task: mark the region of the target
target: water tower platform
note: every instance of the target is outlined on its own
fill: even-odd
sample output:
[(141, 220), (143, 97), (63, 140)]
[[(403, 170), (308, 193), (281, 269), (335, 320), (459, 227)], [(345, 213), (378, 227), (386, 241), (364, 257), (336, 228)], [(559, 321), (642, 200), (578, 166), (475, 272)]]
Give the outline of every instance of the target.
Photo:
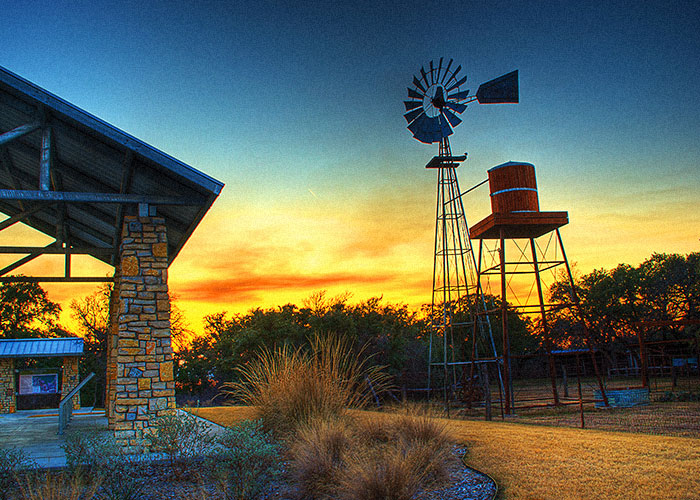
[(511, 212), (493, 213), (470, 228), (470, 239), (501, 239), (536, 238), (567, 224), (568, 224), (568, 212), (547, 212), (534, 211), (530, 212)]

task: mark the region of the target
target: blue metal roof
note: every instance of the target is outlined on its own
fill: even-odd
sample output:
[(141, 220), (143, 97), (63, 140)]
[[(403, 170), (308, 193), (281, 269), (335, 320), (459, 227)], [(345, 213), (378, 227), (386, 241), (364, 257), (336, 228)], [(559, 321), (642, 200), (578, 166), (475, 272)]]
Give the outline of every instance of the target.
[(0, 339), (0, 358), (41, 357), (76, 356), (81, 356), (83, 353), (84, 342), (82, 338), (74, 337), (67, 338), (33, 339)]

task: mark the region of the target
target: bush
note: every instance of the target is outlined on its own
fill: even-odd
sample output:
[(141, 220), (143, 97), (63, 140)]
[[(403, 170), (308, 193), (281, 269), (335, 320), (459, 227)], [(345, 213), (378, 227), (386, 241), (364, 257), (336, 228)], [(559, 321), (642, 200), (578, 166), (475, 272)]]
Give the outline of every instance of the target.
[(344, 420), (337, 419), (331, 420), (318, 419), (300, 428), (297, 438), (290, 448), (290, 471), (302, 498), (325, 498), (338, 489), (341, 473), (346, 464), (347, 455), (353, 447), (359, 446), (359, 441), (353, 431)]
[(176, 478), (181, 479), (186, 473), (191, 465), (192, 459), (210, 454), (214, 443), (214, 439), (207, 423), (193, 415), (184, 412), (180, 412), (164, 416), (154, 420), (151, 424), (147, 438), (150, 444), (151, 451), (165, 453), (171, 471)]
[(63, 447), (65, 452), (68, 469), (79, 482), (89, 472), (91, 478), (90, 482), (95, 483), (100, 486), (95, 493), (96, 497), (105, 500), (134, 500), (138, 499), (145, 485), (144, 480), (133, 474), (138, 472), (141, 464), (137, 455), (129, 455), (117, 444), (113, 434), (95, 429), (75, 431), (68, 432)]
[(380, 367), (366, 365), (367, 357), (362, 361), (362, 352), (355, 354), (346, 340), (332, 335), (324, 337), (316, 335), (311, 340), (310, 350), (293, 349), (286, 345), (273, 351), (264, 348), (255, 361), (238, 369), (240, 376), (240, 382), (224, 384), (224, 392), (238, 397), (245, 404), (255, 407), (267, 428), (279, 436), (290, 436), (297, 428), (318, 418), (326, 420), (338, 418), (349, 408), (363, 407), (370, 399), (370, 383), (376, 393), (382, 393), (388, 386), (388, 379)]
[(15, 448), (0, 448), (0, 500), (6, 500), (9, 496), (10, 491), (17, 485), (19, 473), (33, 468), (34, 464), (23, 450)]
[(89, 428), (78, 430), (68, 430), (66, 433), (64, 443), (62, 447), (65, 453), (68, 470), (74, 475), (81, 474), (83, 470), (98, 467), (115, 456), (121, 454), (121, 449), (117, 444), (112, 433), (96, 428)]
[(269, 483), (277, 477), (280, 472), (279, 456), (281, 448), (262, 429), (262, 420), (253, 421), (247, 420), (234, 427), (227, 428), (216, 440), (221, 447), (216, 454), (209, 458), (209, 467), (214, 470), (214, 475), (226, 499), (245, 500), (257, 498)]

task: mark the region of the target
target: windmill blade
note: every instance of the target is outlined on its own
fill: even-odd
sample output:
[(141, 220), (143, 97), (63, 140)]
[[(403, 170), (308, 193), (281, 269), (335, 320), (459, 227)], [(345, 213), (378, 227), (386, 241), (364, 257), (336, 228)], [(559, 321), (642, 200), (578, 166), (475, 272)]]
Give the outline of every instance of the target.
[(427, 76), (425, 71), (423, 67), (422, 66), (420, 71), (422, 76), (422, 77), (425, 82), (426, 86), (426, 88), (430, 86), (430, 85), (428, 82)]
[(414, 110), (404, 114), (404, 117), (407, 121), (409, 123), (413, 122), (419, 115), (423, 113), (423, 109), (421, 108), (417, 108), (419, 109), (414, 109)]
[(443, 62), (443, 57), (441, 57), (439, 61), (435, 82), (438, 82), (440, 79), (440, 75)]
[(420, 73), (423, 77), (423, 81), (425, 82), (425, 88), (431, 87), (430, 86), (430, 84), (428, 82), (428, 76), (423, 68), (423, 66), (421, 66), (420, 69)]
[(450, 101), (446, 102), (446, 107), (447, 107), (453, 110), (458, 113), (462, 113), (466, 110), (467, 106), (464, 104), (453, 102), (448, 102)]
[(416, 99), (422, 100), (424, 96), (424, 94), (422, 94), (413, 89), (409, 88), (407, 88), (408, 92), (408, 97)]
[(433, 76), (434, 74), (434, 65), (432, 59), (430, 62), (430, 80), (431, 86), (434, 82)]
[(432, 139), (431, 125), (430, 120), (425, 114), (422, 114), (407, 127), (412, 132), (414, 137), (421, 142), (428, 143), (434, 142)]
[(418, 89), (422, 92), (425, 93), (426, 90), (417, 78), (417, 77), (414, 76), (413, 81), (413, 83), (417, 89)]
[(466, 89), (468, 90), (458, 92), (453, 94), (449, 94), (447, 97), (448, 99), (457, 100), (461, 100), (467, 97), (468, 97), (470, 90)]
[(440, 114), (439, 117), (440, 133), (441, 137), (446, 137), (452, 134), (453, 132), (451, 127), (446, 118), (443, 114)]
[(450, 86), (446, 89), (448, 92), (462, 85), (466, 82), (467, 78), (466, 74), (465, 76)]
[(446, 78), (449, 73), (450, 68), (453, 62), (453, 59), (451, 58), (445, 70), (441, 84), (442, 83), (444, 83), (444, 79)]
[(459, 125), (462, 121), (459, 117), (450, 111), (446, 109), (442, 108), (442, 112), (445, 116), (449, 122), (452, 127), (455, 127)]
[(518, 69), (512, 72), (482, 84), (477, 91), (476, 96), (480, 104), (503, 103), (519, 103)]
[(456, 80), (457, 78), (457, 76), (460, 71), (462, 67), (460, 64), (457, 68), (445, 84), (445, 85), (449, 85), (449, 84), (453, 79)]
[(410, 111), (411, 110), (419, 107), (422, 106), (422, 101), (404, 101), (406, 111)]

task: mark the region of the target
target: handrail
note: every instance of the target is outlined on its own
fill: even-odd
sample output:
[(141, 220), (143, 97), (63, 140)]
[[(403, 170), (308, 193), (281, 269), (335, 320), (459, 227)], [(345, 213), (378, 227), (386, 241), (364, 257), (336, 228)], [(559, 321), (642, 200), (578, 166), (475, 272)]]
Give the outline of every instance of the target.
[(88, 376), (81, 381), (77, 386), (60, 401), (59, 406), (59, 419), (58, 434), (62, 435), (65, 429), (69, 423), (72, 416), (73, 405), (72, 404), (72, 399), (89, 380), (94, 376), (94, 372), (91, 372)]

